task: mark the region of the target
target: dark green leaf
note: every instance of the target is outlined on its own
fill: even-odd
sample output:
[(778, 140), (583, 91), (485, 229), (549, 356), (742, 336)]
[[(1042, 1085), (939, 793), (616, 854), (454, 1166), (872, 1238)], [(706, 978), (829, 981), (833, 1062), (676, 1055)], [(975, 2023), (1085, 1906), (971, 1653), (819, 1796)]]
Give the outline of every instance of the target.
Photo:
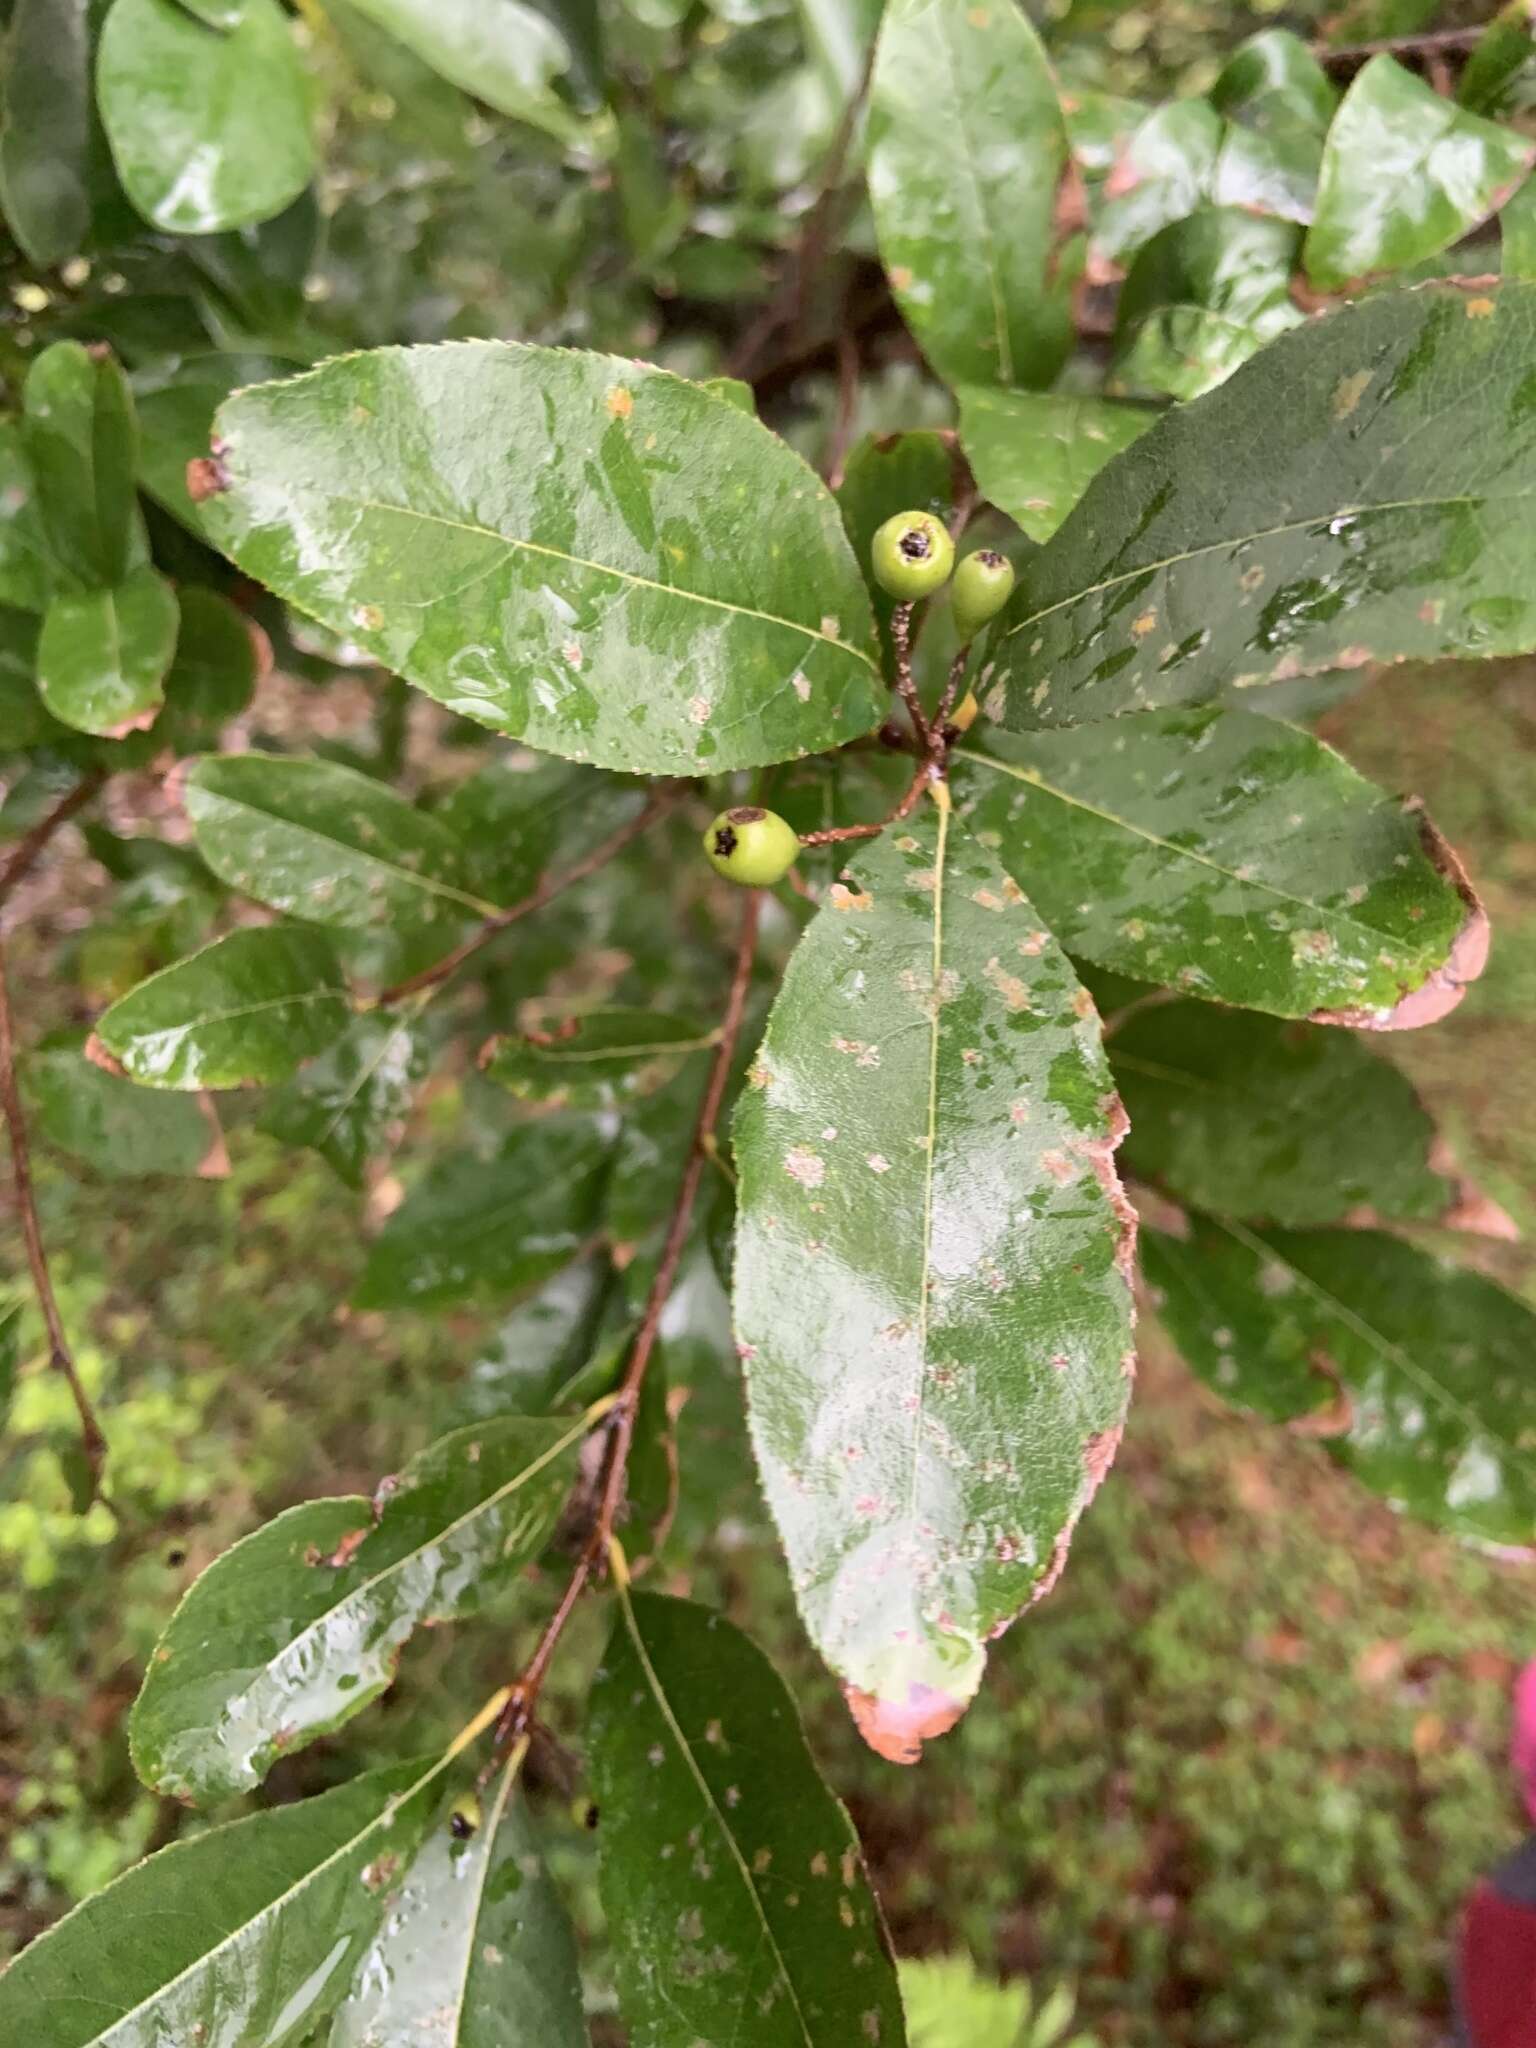
[(359, 1966), (349, 1995), (334, 2016), (327, 2048), (554, 2048), (587, 2048), (577, 1950), (570, 1922), (542, 1864), (537, 1835), (515, 1787), (515, 1765), (499, 1775), (477, 1830), (462, 1841), (443, 1823), (430, 1833), (393, 1897), (387, 1922)]
[(720, 1616), (685, 1601), (621, 1590), (620, 1612), (590, 1699), (589, 1747), (599, 1811), (603, 1903), (618, 1962), (620, 2003), (633, 2048), (697, 2048), (702, 2042), (751, 2042), (754, 2048), (899, 2048), (906, 2035), (888, 1944), (851, 1822), (817, 1773), (788, 1690), (757, 1647)]
[(1219, 206), (1239, 207), (1301, 223), (1311, 219), (1325, 137), (1338, 104), (1338, 91), (1305, 43), (1287, 29), (1271, 29), (1251, 38), (1229, 60), (1211, 90), (1211, 102), (1228, 121), (1215, 171), (1212, 196)]
[[(856, 560), (867, 572), (874, 533), (888, 518), (912, 509), (928, 511), (948, 524), (953, 516), (959, 479), (952, 437), (930, 430), (866, 437), (852, 451), (836, 494), (841, 514)], [(872, 598), (888, 665), (892, 657), (889, 629), (894, 600), (880, 588), (872, 587)]]
[(1373, 57), (1353, 81), (1329, 133), (1323, 159), (1314, 216), (1303, 253), (1309, 278), (1323, 289), (1335, 289), (1375, 272), (1404, 269), (1444, 250), (1501, 205), (1530, 169), (1536, 145), (1455, 105), (1388, 55)]
[(1452, 1207), (1458, 1190), (1430, 1165), (1435, 1127), (1406, 1077), (1350, 1034), (1177, 1001), (1131, 1014), (1110, 1039), (1110, 1062), (1132, 1125), (1122, 1158), (1131, 1174), (1154, 1182), (1179, 1200), (1240, 1218), (1298, 1228), (1344, 1222), (1363, 1209), (1386, 1219), (1435, 1220)]
[(960, 438), (980, 490), (990, 502), (1016, 522), (1031, 539), (1044, 542), (1055, 532), (1099, 470), (1152, 424), (1155, 414), (1100, 399), (1057, 393), (1022, 393), (962, 384), (956, 392), (960, 408)]
[(1137, 254), (1121, 292), (1117, 311), (1114, 389), (1191, 399), (1223, 382), (1237, 366), (1282, 331), (1301, 323), (1304, 316), (1290, 297), (1291, 274), (1300, 239), (1299, 230), (1285, 220), (1258, 216), (1240, 208), (1203, 208), (1156, 234)]
[(1347, 1012), (1352, 1022), (1413, 1024), (1444, 1014), (1479, 970), (1487, 948), (1487, 920), (1469, 910), (1456, 885), (1454, 862), (1420, 812), (1389, 798), (1311, 734), (1244, 711), (1209, 707), (1128, 716), (1114, 725), (1015, 736), (990, 728), (972, 730), (958, 750), (954, 792), (968, 825), (1027, 891), (1065, 947), (1096, 963), (1205, 998), (1286, 1016)]
[(591, 1359), (613, 1292), (613, 1272), (606, 1257), (596, 1252), (565, 1267), (503, 1319), (489, 1344), (472, 1365), (455, 1412), (476, 1416), (515, 1414), (547, 1415), (568, 1409), (571, 1384)]
[(408, 1111), (429, 1059), (426, 1041), (407, 1018), (374, 1010), (354, 1019), (342, 1035), (265, 1103), (261, 1126), (284, 1142), (310, 1147), (324, 1157), (347, 1186), (361, 1188), (369, 1161), (387, 1148)]
[(480, 1061), (488, 1076), (520, 1098), (590, 1108), (612, 1106), (631, 1095), (648, 1093), (675, 1073), (682, 1058), (711, 1046), (715, 1036), (690, 1020), (649, 1010), (613, 1007), (578, 1014), (547, 1030), (494, 1039), (486, 1048)]
[(151, 1093), (105, 1071), (86, 1059), (79, 1044), (44, 1047), (29, 1055), (24, 1070), (26, 1092), (42, 1137), (102, 1173), (116, 1178), (158, 1174), (192, 1176), (225, 1170), (220, 1130), (203, 1106), (190, 1096)]
[(68, 732), (46, 709), (38, 693), (36, 680), (39, 621), (33, 614), (0, 606), (0, 748), (23, 748), (69, 737)]
[(1067, 724), (1376, 661), (1515, 653), (1536, 644), (1536, 596), (1523, 575), (1536, 493), (1536, 397), (1527, 357), (1536, 332), (1536, 289), (1522, 284), (1467, 288), (1448, 283), (1368, 298), (1279, 338), (1214, 392), (1169, 414), (1101, 474), (1055, 538), (1026, 563), (992, 646), (1014, 728)]
[(163, 1793), (206, 1803), (258, 1785), (277, 1756), (342, 1726), (392, 1684), (402, 1647), (420, 1626), (471, 1616), (489, 1594), (509, 1586), (543, 1547), (569, 1487), (583, 1424), (515, 1418), (476, 1424), (441, 1438), (380, 1486), (372, 1502), (362, 1496), (314, 1500), (291, 1508), (229, 1549), (195, 1581), (174, 1614), (151, 1658), (128, 1724), (134, 1765), (144, 1783)]
[(1113, 1171), (1122, 1126), (1093, 1006), (1052, 937), (995, 857), (933, 806), (853, 860), (793, 955), (735, 1120), (739, 1175), (735, 1315), (747, 1362), (754, 1444), (809, 1632), (843, 1682), (861, 1732), (884, 1755), (906, 1762), (959, 1717), (980, 1684), (988, 1643), (1056, 1577), (1075, 1521), (1110, 1464), (1128, 1396), (1131, 1218)]
[(570, 69), (573, 55), (565, 37), (551, 19), (522, 0), (353, 0), (353, 5), (413, 51), (436, 72), (498, 110), (566, 141), (593, 138), (588, 125), (555, 92), (555, 81)]
[(30, 365), (24, 387), (23, 436), (49, 551), (62, 575), (53, 579), (87, 588), (122, 583), (126, 570), (147, 564), (147, 551), (135, 493), (137, 438), (132, 401), (120, 367), (110, 358), (96, 358), (77, 342), (64, 341), (45, 349)]
[(463, 845), (476, 887), (500, 906), (510, 906), (531, 893), (544, 876), (565, 869), (639, 813), (647, 797), (644, 785), (570, 763), (522, 754), (502, 755), (488, 761), (450, 795), (436, 813)]
[(299, 926), (274, 925), (237, 930), (148, 979), (112, 1005), (98, 1021), (97, 1036), (133, 1080), (147, 1085), (183, 1089), (219, 1089), (282, 1080), (338, 1037), (350, 1019), (350, 1003), (331, 941), (323, 932)]
[(204, 507), (210, 531), (247, 571), (462, 714), (560, 755), (638, 771), (715, 773), (821, 750), (869, 730), (885, 709), (866, 594), (829, 493), (761, 424), (675, 376), (612, 357), (489, 342), (371, 351), (229, 401), (218, 414), (231, 487)]
[(448, 828), (376, 779), (335, 763), (309, 757), (248, 754), (204, 756), (193, 764), (181, 783), (182, 798), (201, 852), (211, 869), (231, 886), (282, 911), (323, 925), (455, 928), (496, 908), (468, 890), (466, 851)]
[(598, 1225), (608, 1149), (593, 1125), (584, 1121), (549, 1121), (519, 1126), (490, 1159), (462, 1152), (435, 1162), (387, 1222), (372, 1248), (355, 1300), (365, 1308), (420, 1307), (467, 1298), (500, 1300), (537, 1285), (573, 1257)]
[(1072, 319), (1054, 275), (1057, 193), (1068, 163), (1066, 130), (1048, 61), (1034, 29), (1017, 6), (974, 7), (965, 0), (889, 0), (883, 19), (871, 98), (868, 182), (883, 261), (900, 309), (936, 372), (948, 382), (1044, 385), (1051, 382), (1071, 347)]
[(1529, 112), (1536, 91), (1536, 21), (1528, 0), (1510, 0), (1490, 22), (1469, 58), (1457, 86), (1457, 101), (1473, 112), (1499, 121)]
[(46, 706), (62, 723), (89, 733), (113, 738), (152, 725), (164, 698), (164, 681), (175, 652), (179, 618), (178, 602), (169, 584), (152, 568), (135, 569), (119, 586), (55, 595), (44, 617), (38, 645), (38, 688)]
[(118, 191), (92, 97), (91, 72), (95, 28), (104, 10), (101, 0), (17, 0), (11, 12), (0, 74), (0, 202), (17, 243), (35, 266), (51, 268), (97, 240), (113, 238), (131, 219)]
[(204, 509), (192, 501), (185, 488), (188, 462), (207, 457), (215, 412), (233, 390), (291, 375), (294, 365), (278, 357), (255, 354), (210, 353), (177, 359), (171, 365), (136, 377), (135, 386), (141, 431), (140, 465), (143, 488), (195, 534), (203, 535)]
[(1123, 264), (1155, 234), (1212, 200), (1217, 164), (1225, 132), (1221, 118), (1207, 101), (1187, 98), (1154, 110), (1133, 134), (1097, 221), (1093, 241), (1100, 257)]
[(97, 72), (98, 102), (119, 176), (136, 209), (151, 225), (173, 233), (204, 234), (270, 218), (283, 210), (309, 182), (315, 167), (308, 86), (286, 14), (276, 0), (248, 0), (241, 23), (228, 34), (208, 28), (172, 0), (114, 0), (102, 36)]
[(187, 585), (179, 591), (180, 621), (174, 659), (165, 681), (167, 707), (177, 746), (217, 737), (220, 729), (248, 707), (261, 669), (270, 665), (270, 649), (259, 629), (229, 601), (203, 585)]
[(0, 1426), (4, 1423), (13, 1392), (20, 1355), (22, 1304), (19, 1300), (0, 1299)]
[(240, 2048), (284, 2048), (299, 2041), (336, 2006), (384, 1911), (388, 1886), (413, 1851), (432, 1813), (442, 1762), (417, 1762), (375, 1770), (321, 1796), (262, 1812), (167, 1847), (133, 1868), (33, 1942), (0, 1978), (0, 2036), (42, 2048), (189, 2048), (201, 2039)]
[(1405, 1510), (1463, 1536), (1524, 1546), (1536, 1541), (1536, 1402), (1529, 1363), (1536, 1352), (1536, 1314), (1494, 1283), (1394, 1238), (1367, 1231), (1259, 1232), (1212, 1218), (1191, 1218), (1187, 1237), (1149, 1233), (1145, 1266), (1162, 1321), (1193, 1369), (1227, 1400), (1279, 1420), (1298, 1419), (1370, 1488)]
[(25, 449), (21, 424), (13, 419), (0, 419), (0, 522), (0, 604), (38, 613), (46, 607), (50, 582), (48, 551), (31, 463)]

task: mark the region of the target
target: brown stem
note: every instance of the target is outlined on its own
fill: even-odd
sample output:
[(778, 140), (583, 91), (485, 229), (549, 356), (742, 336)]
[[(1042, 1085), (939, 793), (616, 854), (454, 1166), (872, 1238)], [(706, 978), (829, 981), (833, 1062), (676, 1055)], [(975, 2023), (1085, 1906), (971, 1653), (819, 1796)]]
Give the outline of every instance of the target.
[(925, 753), (931, 748), (931, 736), (914, 681), (911, 664), (913, 603), (907, 602), (897, 605), (892, 613), (890, 630), (896, 657), (896, 671), (895, 686), (907, 708), (920, 747)]
[(97, 792), (106, 780), (105, 770), (95, 769), (88, 773), (21, 839), (0, 873), (0, 907), (9, 898), (58, 829), (82, 808)]
[(710, 1154), (744, 1014), (757, 941), (761, 891), (746, 892), (731, 981), (709, 1076), (646, 1307), (605, 1427), (609, 1433), (604, 1456), (598, 1505), (572, 1574), (533, 1654), (512, 1687), (497, 1730), (498, 1746), (528, 1733), (539, 1696), (560, 1637), (586, 1585), (606, 1557), (623, 1495), (640, 1393), (684, 1248), (700, 1181)]
[(655, 792), (640, 813), (597, 845), (569, 869), (544, 879), (526, 898), (486, 919), (476, 931), (435, 964), (382, 991), (377, 1005), (388, 1006), (423, 990), (434, 988), (451, 977), (471, 957), (508, 927), (546, 906), (567, 889), (603, 867), (669, 809), (681, 793), (679, 786)]
[(971, 644), (968, 640), (957, 652), (952, 661), (943, 693), (935, 712), (933, 723), (935, 730), (942, 731), (956, 702), (971, 650)]
[(877, 837), (890, 825), (900, 821), (909, 815), (940, 765), (932, 754), (925, 754), (911, 783), (896, 807), (879, 822), (824, 829), (800, 835), (801, 845), (809, 847), (841, 843)]
[(1315, 42), (1311, 52), (1325, 68), (1362, 63), (1377, 55), (1418, 56), (1430, 57), (1472, 49), (1485, 33), (1482, 27), (1448, 29), (1345, 45), (1332, 46)]
[(79, 1377), (53, 1289), (35, 1203), (26, 1126), (16, 1074), (14, 1037), (5, 962), (5, 944), (0, 938), (0, 1106), (9, 1135), (15, 1193), (32, 1280), (49, 1341), (50, 1365), (65, 1377), (77, 1410), (93, 1499), (100, 1495), (107, 1443)]

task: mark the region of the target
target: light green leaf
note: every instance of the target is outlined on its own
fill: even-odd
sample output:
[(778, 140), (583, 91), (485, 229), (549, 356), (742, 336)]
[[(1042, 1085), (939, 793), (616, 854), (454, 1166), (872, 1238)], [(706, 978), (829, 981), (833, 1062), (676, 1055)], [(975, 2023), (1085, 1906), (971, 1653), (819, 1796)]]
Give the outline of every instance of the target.
[(134, 378), (141, 433), (140, 477), (144, 490), (200, 538), (203, 533), (203, 508), (191, 499), (186, 489), (187, 463), (208, 456), (215, 412), (232, 391), (292, 374), (295, 365), (279, 357), (261, 354), (211, 353), (182, 357)]
[(683, 1058), (712, 1046), (716, 1036), (691, 1020), (648, 1010), (613, 1006), (580, 1013), (547, 1030), (496, 1038), (482, 1052), (481, 1065), (490, 1078), (524, 1100), (564, 1103), (576, 1107), (610, 1107), (630, 1096), (648, 1093), (675, 1074)]
[(1225, 1399), (1280, 1421), (1301, 1420), (1365, 1485), (1406, 1511), (1464, 1537), (1520, 1546), (1536, 1543), (1536, 1402), (1529, 1362), (1536, 1353), (1536, 1313), (1495, 1284), (1392, 1237), (1369, 1231), (1259, 1232), (1229, 1220), (1194, 1216), (1184, 1237), (1149, 1233), (1144, 1266), (1161, 1321), (1193, 1369)]
[(793, 954), (737, 1115), (738, 1206), (734, 1315), (745, 1356), (756, 1454), (810, 1635), (840, 1678), (862, 1733), (885, 1756), (905, 1762), (959, 1717), (980, 1684), (988, 1643), (1055, 1578), (1073, 1527), (1111, 1461), (1129, 1393), (1131, 1218), (1113, 1171), (1122, 1126), (1092, 1004), (1039, 918), (994, 857), (934, 806), (859, 853)]
[(1536, 279), (1536, 183), (1527, 181), (1502, 209), (1499, 220), (1501, 239), (1501, 267), (1506, 277), (1529, 280)]
[(384, 1911), (389, 1884), (417, 1845), (431, 1815), (443, 1762), (389, 1765), (312, 1799), (260, 1812), (160, 1850), (91, 1898), (31, 1944), (0, 1978), (0, 2036), (39, 2048), (167, 2048), (206, 2039), (237, 2048), (284, 2048), (301, 2041), (337, 2004)]
[(1217, 386), (1268, 341), (1305, 319), (1290, 297), (1290, 283), (1301, 234), (1289, 221), (1258, 216), (1239, 208), (1203, 208), (1156, 234), (1137, 254), (1121, 292), (1117, 310), (1113, 389), (1190, 400)]
[(905, 2035), (894, 1969), (851, 1822), (817, 1773), (788, 1690), (757, 1647), (722, 1617), (689, 1602), (620, 1589), (619, 1614), (592, 1692), (588, 1737), (600, 1823), (603, 1907), (617, 1956), (620, 2004), (633, 2048), (695, 2048), (702, 2042), (750, 2041), (755, 2048), (851, 2048), (858, 2042), (901, 2048)]
[(450, 830), (375, 778), (321, 758), (250, 754), (202, 756), (180, 783), (182, 798), (202, 855), (213, 872), (232, 887), (283, 912), (323, 925), (351, 928), (376, 926), (454, 929), (497, 908), (469, 890), (466, 851)]
[(43, 1139), (113, 1178), (163, 1174), (189, 1177), (221, 1170), (222, 1142), (218, 1126), (198, 1100), (188, 1096), (151, 1093), (105, 1071), (84, 1057), (81, 1042), (41, 1046), (28, 1057), (23, 1072), (26, 1096)]
[(120, 367), (109, 357), (96, 358), (77, 342), (64, 341), (45, 349), (29, 366), (24, 387), (23, 437), (56, 583), (92, 588), (120, 583), (128, 570), (147, 566), (148, 553), (135, 493), (137, 434), (132, 399)]
[(1094, 247), (1101, 259), (1122, 264), (1157, 233), (1210, 201), (1215, 189), (1216, 169), (1225, 131), (1221, 118), (1206, 100), (1187, 99), (1170, 102), (1151, 113), (1134, 133), (1112, 183), (1114, 194), (1103, 203), (1094, 232)]
[(1487, 921), (1462, 899), (1453, 860), (1420, 812), (1388, 797), (1310, 733), (1247, 712), (1209, 707), (1129, 715), (1112, 726), (1017, 735), (975, 728), (956, 751), (955, 798), (969, 827), (1025, 889), (1064, 946), (1099, 965), (1211, 1000), (1293, 1017), (1346, 1011), (1350, 1022), (1384, 1025), (1432, 1020), (1452, 1007), (1487, 955)]
[(392, 1134), (408, 1113), (417, 1086), (427, 1069), (428, 1049), (425, 1038), (405, 1017), (373, 1010), (355, 1018), (338, 1039), (266, 1101), (260, 1126), (284, 1142), (310, 1147), (324, 1157), (347, 1186), (361, 1188), (369, 1161), (388, 1145)]
[(207, 528), (245, 570), (460, 713), (562, 756), (640, 772), (713, 773), (823, 750), (870, 729), (885, 711), (867, 596), (830, 497), (801, 461), (759, 423), (677, 377), (614, 357), (482, 342), (372, 351), (230, 400), (218, 414), (231, 487), (204, 507)]
[(56, 718), (78, 730), (111, 738), (152, 725), (164, 697), (164, 682), (175, 652), (179, 619), (178, 602), (169, 584), (153, 568), (136, 569), (117, 587), (58, 594), (45, 613), (38, 645), (38, 687), (44, 703)]
[(1155, 414), (1102, 399), (1058, 393), (1028, 393), (961, 384), (956, 393), (960, 408), (960, 439), (980, 490), (993, 505), (1013, 519), (1033, 541), (1044, 542), (1055, 532), (1100, 469), (1152, 425)]
[(1036, 2048), (1033, 2031), (1026, 2032), (1033, 2010), (1029, 1984), (1017, 1982), (1002, 1985), (982, 1975), (965, 1956), (901, 1959), (899, 1977), (911, 2048)]
[(587, 2048), (577, 1950), (570, 1922), (541, 1861), (538, 1838), (509, 1766), (498, 1776), (479, 1825), (468, 1839), (459, 1839), (447, 1823), (432, 1829), (393, 1897), (388, 1921), (358, 1967), (351, 1991), (334, 2016), (327, 2048), (508, 2048)]
[(1024, 12), (1011, 4), (979, 9), (964, 0), (889, 0), (883, 18), (871, 97), (868, 178), (881, 254), (897, 303), (934, 370), (948, 382), (1048, 385), (1072, 346), (1071, 314), (1054, 275), (1057, 192), (1068, 163), (1066, 128), (1046, 55)]
[(372, 1248), (355, 1300), (363, 1308), (423, 1307), (466, 1298), (503, 1300), (538, 1284), (573, 1258), (597, 1227), (608, 1160), (605, 1142), (591, 1122), (550, 1120), (518, 1127), (490, 1159), (459, 1152), (435, 1162), (388, 1220)]
[(247, 10), (248, 0), (179, 0), (179, 4), (198, 19), (215, 28), (228, 31), (239, 26)]
[(989, 649), (1006, 691), (1006, 721), (1017, 729), (1075, 723), (1373, 662), (1515, 653), (1536, 645), (1536, 596), (1525, 577), (1536, 485), (1536, 404), (1528, 361), (1536, 336), (1536, 289), (1524, 284), (1466, 288), (1449, 281), (1368, 298), (1277, 339), (1215, 391), (1170, 413), (1098, 476), (1059, 533), (1027, 563)]
[(1453, 104), (1385, 53), (1371, 59), (1353, 81), (1329, 133), (1322, 163), (1315, 213), (1303, 253), (1308, 276), (1319, 288), (1336, 289), (1375, 272), (1404, 269), (1444, 250), (1502, 204), (1530, 170), (1536, 145)]
[(572, 66), (571, 48), (555, 22), (522, 0), (352, 0), (357, 10), (385, 29), (443, 77), (500, 111), (568, 142), (590, 137), (591, 127), (559, 97), (554, 85)]
[(114, 1003), (98, 1021), (97, 1036), (135, 1082), (152, 1086), (185, 1089), (220, 1089), (285, 1079), (306, 1059), (324, 1050), (347, 1026), (351, 1005), (331, 941), (322, 931), (297, 926), (273, 925), (238, 930), (154, 975)]
[(248, 0), (242, 21), (229, 34), (208, 28), (172, 0), (114, 0), (103, 30), (97, 72), (98, 101), (120, 180), (138, 212), (153, 226), (172, 233), (205, 234), (267, 219), (282, 211), (308, 183), (315, 169), (308, 86), (286, 14), (276, 0)]
[(1311, 219), (1325, 137), (1339, 102), (1337, 89), (1304, 42), (1287, 29), (1272, 29), (1248, 39), (1228, 61), (1211, 90), (1211, 103), (1228, 119), (1214, 175), (1212, 197), (1219, 207), (1240, 207), (1304, 224)]
[(438, 1440), (380, 1486), (372, 1502), (362, 1496), (313, 1500), (291, 1508), (226, 1551), (195, 1581), (174, 1613), (147, 1667), (128, 1727), (134, 1766), (144, 1783), (163, 1793), (204, 1804), (256, 1786), (279, 1755), (341, 1727), (392, 1684), (402, 1647), (420, 1626), (471, 1616), (488, 1596), (511, 1585), (544, 1546), (569, 1487), (583, 1425), (512, 1417), (473, 1425)]

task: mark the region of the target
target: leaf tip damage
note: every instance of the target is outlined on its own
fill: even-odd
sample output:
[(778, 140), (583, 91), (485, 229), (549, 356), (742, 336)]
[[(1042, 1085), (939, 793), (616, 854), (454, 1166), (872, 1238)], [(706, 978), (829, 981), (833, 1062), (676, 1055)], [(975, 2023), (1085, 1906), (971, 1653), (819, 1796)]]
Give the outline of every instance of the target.
[(911, 1683), (904, 1701), (884, 1699), (850, 1684), (844, 1684), (844, 1696), (857, 1729), (868, 1747), (889, 1762), (911, 1766), (919, 1761), (925, 1741), (948, 1732), (964, 1714), (970, 1703), (970, 1696), (959, 1698), (926, 1684)]
[(1309, 1022), (1372, 1030), (1417, 1029), (1441, 1021), (1459, 1006), (1469, 986), (1482, 976), (1490, 954), (1491, 922), (1460, 858), (1414, 798), (1408, 807), (1417, 810), (1421, 841), (1428, 859), (1461, 898), (1466, 913), (1444, 960), (1419, 986), (1404, 991), (1388, 1009), (1339, 1008), (1314, 1011)]

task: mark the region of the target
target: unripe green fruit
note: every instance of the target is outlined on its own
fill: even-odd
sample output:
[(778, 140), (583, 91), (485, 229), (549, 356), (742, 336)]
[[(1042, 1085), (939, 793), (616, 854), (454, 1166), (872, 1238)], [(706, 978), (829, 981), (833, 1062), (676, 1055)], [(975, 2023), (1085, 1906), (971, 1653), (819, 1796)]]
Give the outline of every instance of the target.
[(449, 1830), (457, 1840), (467, 1840), (477, 1832), (481, 1824), (482, 1814), (479, 1798), (473, 1793), (468, 1793), (455, 1802), (449, 1817)]
[(781, 816), (756, 806), (742, 806), (718, 814), (704, 835), (704, 849), (714, 869), (726, 879), (745, 886), (769, 886), (781, 880), (799, 856), (800, 842), (793, 828)]
[(956, 569), (951, 601), (954, 620), (961, 642), (966, 643), (1004, 607), (1015, 586), (1015, 570), (1007, 558), (995, 550), (977, 550), (963, 558)]
[(883, 591), (902, 602), (911, 602), (931, 595), (947, 582), (954, 565), (954, 545), (944, 524), (929, 512), (914, 510), (895, 515), (877, 530), (871, 548), (872, 573)]

